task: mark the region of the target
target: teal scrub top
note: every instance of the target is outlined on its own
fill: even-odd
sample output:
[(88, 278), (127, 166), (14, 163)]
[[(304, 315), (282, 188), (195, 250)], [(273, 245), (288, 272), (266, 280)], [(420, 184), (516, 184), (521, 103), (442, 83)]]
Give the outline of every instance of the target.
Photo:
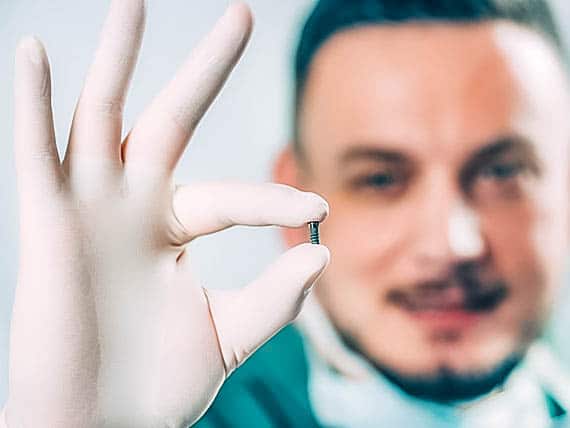
[(300, 333), (291, 325), (282, 330), (255, 353), (239, 368), (232, 374), (222, 387), (219, 394), (206, 414), (194, 426), (200, 428), (281, 428), (294, 427), (315, 428), (320, 427), (310, 409), (308, 390), (308, 366)]
[[(282, 330), (255, 353), (239, 368), (226, 381), (210, 409), (194, 426), (200, 428), (287, 428), (291, 427), (320, 428), (319, 424), (311, 409), (308, 390), (308, 364), (302, 337), (298, 330), (291, 325)], [(569, 426), (566, 418), (559, 420), (558, 417), (565, 416), (565, 411), (547, 394), (545, 400), (553, 421), (559, 421), (555, 426)]]

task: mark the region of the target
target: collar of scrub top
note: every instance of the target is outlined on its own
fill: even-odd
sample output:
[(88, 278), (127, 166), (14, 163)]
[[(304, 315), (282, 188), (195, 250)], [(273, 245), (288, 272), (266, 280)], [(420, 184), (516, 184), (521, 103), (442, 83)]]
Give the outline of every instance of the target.
[[(344, 344), (339, 335), (314, 293), (305, 302), (301, 313), (295, 322), (309, 346), (309, 352), (315, 356), (328, 367), (347, 379), (364, 382), (379, 377), (377, 372), (364, 358)], [(531, 345), (524, 360), (515, 371), (520, 374), (524, 372), (524, 377), (539, 386), (544, 395), (544, 401), (552, 417), (565, 416), (570, 409), (570, 374), (556, 357), (548, 345), (540, 339)], [(456, 410), (468, 409), (476, 405), (479, 406), (485, 401), (495, 400), (503, 392), (504, 388), (500, 387), (485, 396), (469, 402), (459, 403), (454, 406)]]

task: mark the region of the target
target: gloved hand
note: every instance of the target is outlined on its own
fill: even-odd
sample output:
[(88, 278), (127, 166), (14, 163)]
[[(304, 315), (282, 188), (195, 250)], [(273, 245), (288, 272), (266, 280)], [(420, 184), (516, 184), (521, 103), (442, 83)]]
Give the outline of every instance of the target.
[(95, 56), (77, 106), (64, 159), (60, 162), (55, 142), (51, 108), (48, 60), (40, 43), (34, 38), (24, 39), (17, 48), (15, 79), (15, 152), (20, 210), (20, 246), (18, 280), (11, 329), (9, 398), (5, 408), (8, 427), (184, 427), (196, 421), (210, 404), (224, 380), (254, 350), (296, 316), (307, 292), (327, 264), (330, 255), (324, 246), (304, 244), (288, 251), (254, 282), (242, 289), (223, 292), (203, 289), (192, 271), (192, 256), (187, 244), (195, 238), (236, 225), (278, 225), (296, 227), (311, 221), (323, 221), (328, 209), (325, 201), (318, 196), (281, 185), (222, 182), (175, 187), (172, 173), (195, 127), (240, 56), (251, 30), (251, 15), (246, 5), (234, 3), (146, 111), (122, 143), (121, 138), (122, 107), (142, 35), (145, 14), (143, 0), (114, 0)]

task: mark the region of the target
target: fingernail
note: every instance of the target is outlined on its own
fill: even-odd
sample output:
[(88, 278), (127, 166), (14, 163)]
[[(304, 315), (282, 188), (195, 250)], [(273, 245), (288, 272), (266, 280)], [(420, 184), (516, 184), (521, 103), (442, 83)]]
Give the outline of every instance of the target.
[(307, 197), (311, 200), (311, 205), (315, 211), (313, 215), (314, 217), (310, 220), (320, 222), (324, 220), (328, 215), (330, 210), (328, 202), (321, 196), (313, 192), (306, 192)]
[(43, 65), (43, 57), (42, 46), (37, 37), (33, 36), (27, 36), (22, 42), (26, 51), (28, 58), (33, 64), (38, 65)]

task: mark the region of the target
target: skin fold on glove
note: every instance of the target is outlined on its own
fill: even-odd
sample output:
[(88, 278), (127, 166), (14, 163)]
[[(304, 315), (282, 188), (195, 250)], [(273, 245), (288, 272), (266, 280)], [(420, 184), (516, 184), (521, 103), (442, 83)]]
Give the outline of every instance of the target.
[(19, 201), (20, 223), (18, 280), (11, 324), (9, 390), (5, 413), (7, 427), (183, 427), (192, 424), (206, 411), (226, 377), (256, 349), (298, 314), (306, 294), (328, 263), (329, 251), (322, 245), (303, 244), (286, 252), (251, 284), (228, 291), (204, 289), (193, 272), (192, 253), (188, 245), (193, 239), (237, 225), (299, 227), (310, 221), (323, 221), (329, 206), (320, 196), (277, 184), (228, 182), (176, 185), (172, 175), (197, 124), (240, 57), (251, 32), (252, 20), (248, 6), (234, 2), (161, 93), (150, 103), (126, 138), (122, 139), (122, 110), (144, 30), (145, 10), (144, 0), (113, 0), (98, 47), (76, 107), (65, 156), (61, 162), (56, 147), (51, 105), (51, 85), (48, 59), (40, 42), (34, 36), (23, 39), (17, 48), (15, 66), (15, 155)]

